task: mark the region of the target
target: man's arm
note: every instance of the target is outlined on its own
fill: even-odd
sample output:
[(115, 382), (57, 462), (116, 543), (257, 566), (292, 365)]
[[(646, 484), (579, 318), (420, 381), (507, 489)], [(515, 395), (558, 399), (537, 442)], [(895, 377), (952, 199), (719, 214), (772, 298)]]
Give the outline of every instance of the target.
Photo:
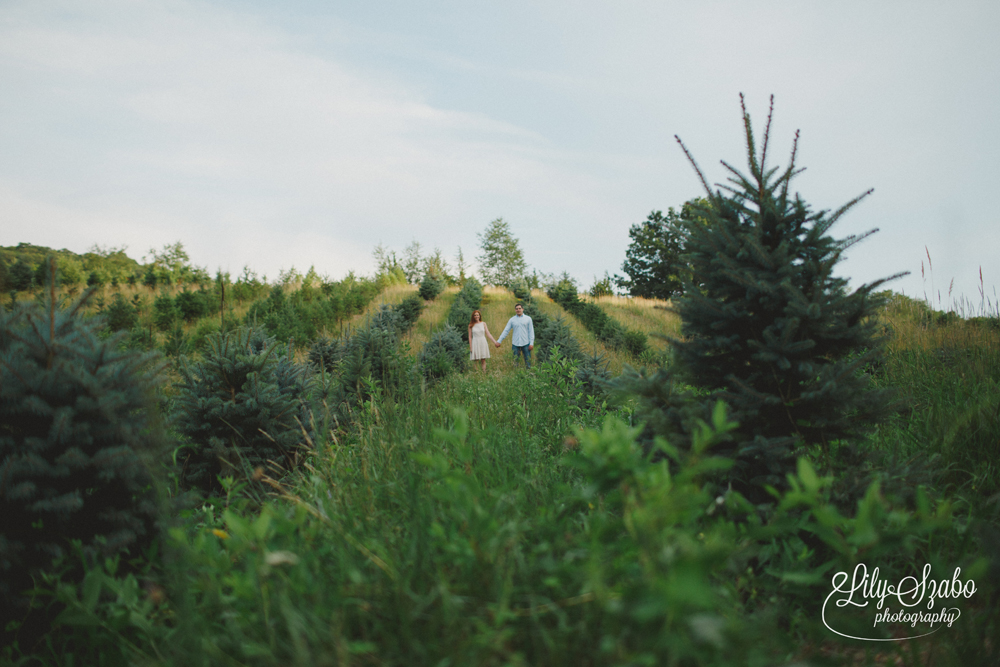
[(527, 325), (528, 331), (529, 343), (529, 347), (533, 348), (534, 341), (535, 339), (535, 335), (533, 325), (533, 320), (529, 319)]
[(503, 341), (503, 340), (512, 329), (513, 317), (507, 323), (499, 338), (496, 339), (497, 344)]

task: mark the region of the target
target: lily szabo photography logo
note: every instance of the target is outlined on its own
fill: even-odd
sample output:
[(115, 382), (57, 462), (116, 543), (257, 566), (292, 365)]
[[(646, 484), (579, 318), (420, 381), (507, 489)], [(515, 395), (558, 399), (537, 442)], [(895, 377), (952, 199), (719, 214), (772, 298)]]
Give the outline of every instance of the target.
[[(833, 589), (824, 602), (822, 612), (823, 623), (830, 630), (840, 636), (865, 641), (902, 641), (927, 636), (956, 623), (961, 618), (960, 599), (970, 599), (977, 590), (973, 579), (961, 580), (961, 568), (956, 567), (949, 578), (934, 578), (930, 564), (924, 564), (921, 577), (907, 576), (895, 583), (881, 578), (877, 566), (870, 574), (865, 564), (858, 564), (851, 576), (846, 572), (837, 572), (832, 578)], [(869, 634), (882, 636), (858, 636), (865, 625), (859, 620), (866, 620), (872, 629)], [(889, 638), (884, 637), (887, 630), (894, 635)]]

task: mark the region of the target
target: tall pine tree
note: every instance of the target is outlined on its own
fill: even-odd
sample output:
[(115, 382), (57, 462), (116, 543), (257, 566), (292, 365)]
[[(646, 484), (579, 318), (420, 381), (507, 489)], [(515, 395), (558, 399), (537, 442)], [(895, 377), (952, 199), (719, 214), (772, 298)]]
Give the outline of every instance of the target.
[[(674, 365), (653, 378), (637, 382), (649, 427), (678, 443), (687, 442), (697, 418), (706, 419), (715, 401), (724, 400), (740, 425), (739, 432), (723, 453), (737, 460), (732, 479), (745, 491), (758, 497), (759, 484), (780, 485), (793, 465), (792, 454), (800, 444), (828, 444), (860, 434), (888, 411), (889, 396), (874, 387), (862, 369), (882, 353), (883, 342), (874, 316), (881, 301), (875, 290), (892, 277), (849, 289), (847, 280), (833, 274), (846, 249), (875, 231), (836, 240), (826, 233), (841, 216), (872, 191), (866, 192), (833, 212), (812, 210), (798, 194), (790, 194), (790, 182), (802, 170), (795, 165), (798, 132), (787, 168), (766, 166), (773, 100), (759, 153), (750, 118), (741, 98), (748, 156), (748, 175), (725, 163), (730, 182), (713, 191), (683, 143), (677, 138), (709, 195), (699, 215), (709, 223), (687, 222), (685, 245), (690, 272), (676, 310), (682, 319), (682, 339), (674, 341)], [(676, 388), (684, 384), (695, 388), (698, 399)]]

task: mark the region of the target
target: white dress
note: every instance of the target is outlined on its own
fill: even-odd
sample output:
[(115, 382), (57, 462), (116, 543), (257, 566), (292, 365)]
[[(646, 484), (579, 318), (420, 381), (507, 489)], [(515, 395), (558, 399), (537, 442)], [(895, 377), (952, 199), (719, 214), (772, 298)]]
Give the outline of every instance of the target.
[(470, 360), (489, 359), (490, 357), (489, 345), (486, 336), (486, 325), (482, 321), (474, 325), (471, 330), (471, 341)]

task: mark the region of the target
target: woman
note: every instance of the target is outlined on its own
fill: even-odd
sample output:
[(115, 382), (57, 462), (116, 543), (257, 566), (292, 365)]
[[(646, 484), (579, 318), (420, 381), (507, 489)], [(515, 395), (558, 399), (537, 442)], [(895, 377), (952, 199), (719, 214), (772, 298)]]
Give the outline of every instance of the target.
[(468, 337), (470, 353), (470, 359), (473, 361), (479, 360), (481, 371), (485, 371), (486, 359), (490, 358), (489, 346), (487, 342), (487, 337), (496, 345), (496, 341), (493, 336), (489, 331), (486, 323), (482, 321), (482, 317), (479, 310), (473, 310), (468, 327)]

